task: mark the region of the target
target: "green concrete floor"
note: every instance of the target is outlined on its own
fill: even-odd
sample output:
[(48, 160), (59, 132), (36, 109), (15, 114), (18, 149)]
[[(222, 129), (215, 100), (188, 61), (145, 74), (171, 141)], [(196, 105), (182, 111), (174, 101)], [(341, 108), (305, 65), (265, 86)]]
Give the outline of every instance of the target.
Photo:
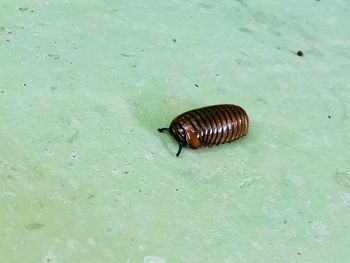
[[(247, 1), (243, 0), (141, 1), (82, 0), (72, 1), (29, 0), (23, 1), (1, 0), (0, 5), (0, 262), (113, 262), (130, 263), (213, 262), (217, 263), (264, 262), (350, 262), (350, 85), (350, 2), (346, 0)], [(175, 115), (190, 109), (219, 103), (229, 103), (242, 105), (250, 115), (251, 124), (248, 136), (232, 144), (208, 149), (186, 150), (176, 159), (177, 145), (169, 136), (157, 133), (156, 128), (167, 126)], [(299, 50), (304, 52), (303, 58), (294, 54)]]

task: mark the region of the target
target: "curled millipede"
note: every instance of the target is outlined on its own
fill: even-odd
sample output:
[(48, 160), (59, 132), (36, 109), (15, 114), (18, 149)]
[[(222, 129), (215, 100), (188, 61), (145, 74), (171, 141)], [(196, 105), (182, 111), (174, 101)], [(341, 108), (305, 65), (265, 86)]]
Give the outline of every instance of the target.
[(193, 149), (196, 149), (200, 147), (212, 147), (212, 146), (231, 142), (248, 134), (249, 121), (247, 113), (239, 106), (227, 104), (222, 105), (217, 105), (205, 107), (188, 111), (179, 115), (173, 120), (168, 128), (159, 128), (158, 132), (168, 132), (176, 139), (179, 144), (179, 148), (176, 157), (180, 155), (182, 148), (188, 146)]

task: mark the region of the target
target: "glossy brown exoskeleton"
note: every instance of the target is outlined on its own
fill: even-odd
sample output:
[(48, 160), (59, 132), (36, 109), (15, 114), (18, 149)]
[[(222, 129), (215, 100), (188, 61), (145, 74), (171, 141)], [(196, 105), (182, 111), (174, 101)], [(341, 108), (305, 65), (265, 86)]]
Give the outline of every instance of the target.
[(212, 147), (213, 145), (217, 145), (225, 143), (229, 143), (246, 135), (248, 131), (249, 123), (248, 115), (240, 106), (227, 104), (215, 105), (188, 111), (178, 116), (173, 120), (168, 128), (159, 128), (158, 132), (168, 132), (176, 139), (179, 144), (179, 149), (176, 155), (177, 157), (181, 152), (182, 148), (188, 146), (193, 149), (196, 149), (200, 147)]

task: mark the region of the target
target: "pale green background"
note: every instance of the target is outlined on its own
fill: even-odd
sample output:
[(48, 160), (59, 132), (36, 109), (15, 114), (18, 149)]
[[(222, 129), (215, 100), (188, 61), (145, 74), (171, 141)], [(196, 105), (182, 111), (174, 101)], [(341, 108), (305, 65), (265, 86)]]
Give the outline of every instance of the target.
[[(0, 262), (109, 262), (134, 263), (208, 262), (223, 263), (258, 262), (350, 262), (350, 12), (350, 2), (346, 0), (249, 1), (241, 0), (204, 1), (195, 0), (67, 1), (33, 0), (23, 1), (1, 0), (0, 7)], [(248, 136), (232, 144), (208, 149), (184, 150), (180, 158), (176, 158), (177, 145), (169, 135), (157, 133), (156, 128), (168, 125), (175, 116), (189, 109), (220, 103), (240, 104), (249, 113), (251, 124)], [(305, 52), (302, 58), (294, 53), (299, 50)]]

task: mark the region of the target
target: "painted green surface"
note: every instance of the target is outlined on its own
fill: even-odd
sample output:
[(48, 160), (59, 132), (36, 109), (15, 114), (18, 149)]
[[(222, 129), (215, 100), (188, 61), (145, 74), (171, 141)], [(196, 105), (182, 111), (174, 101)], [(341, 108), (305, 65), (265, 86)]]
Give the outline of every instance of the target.
[[(350, 262), (350, 125), (349, 121), (350, 105), (350, 5), (348, 0), (292, 1), (196, 1), (143, 1), (139, 0), (127, 1), (20, 1), (0, 0), (0, 262), (139, 262), (143, 263), (198, 262)], [(169, 136), (157, 133), (155, 128), (167, 126), (178, 113), (194, 108), (219, 103), (232, 103), (242, 105), (250, 115), (251, 127), (247, 137), (233, 144), (193, 151), (185, 150), (179, 159), (174, 157), (178, 146)], [(294, 53), (299, 50), (305, 52), (302, 58)]]

